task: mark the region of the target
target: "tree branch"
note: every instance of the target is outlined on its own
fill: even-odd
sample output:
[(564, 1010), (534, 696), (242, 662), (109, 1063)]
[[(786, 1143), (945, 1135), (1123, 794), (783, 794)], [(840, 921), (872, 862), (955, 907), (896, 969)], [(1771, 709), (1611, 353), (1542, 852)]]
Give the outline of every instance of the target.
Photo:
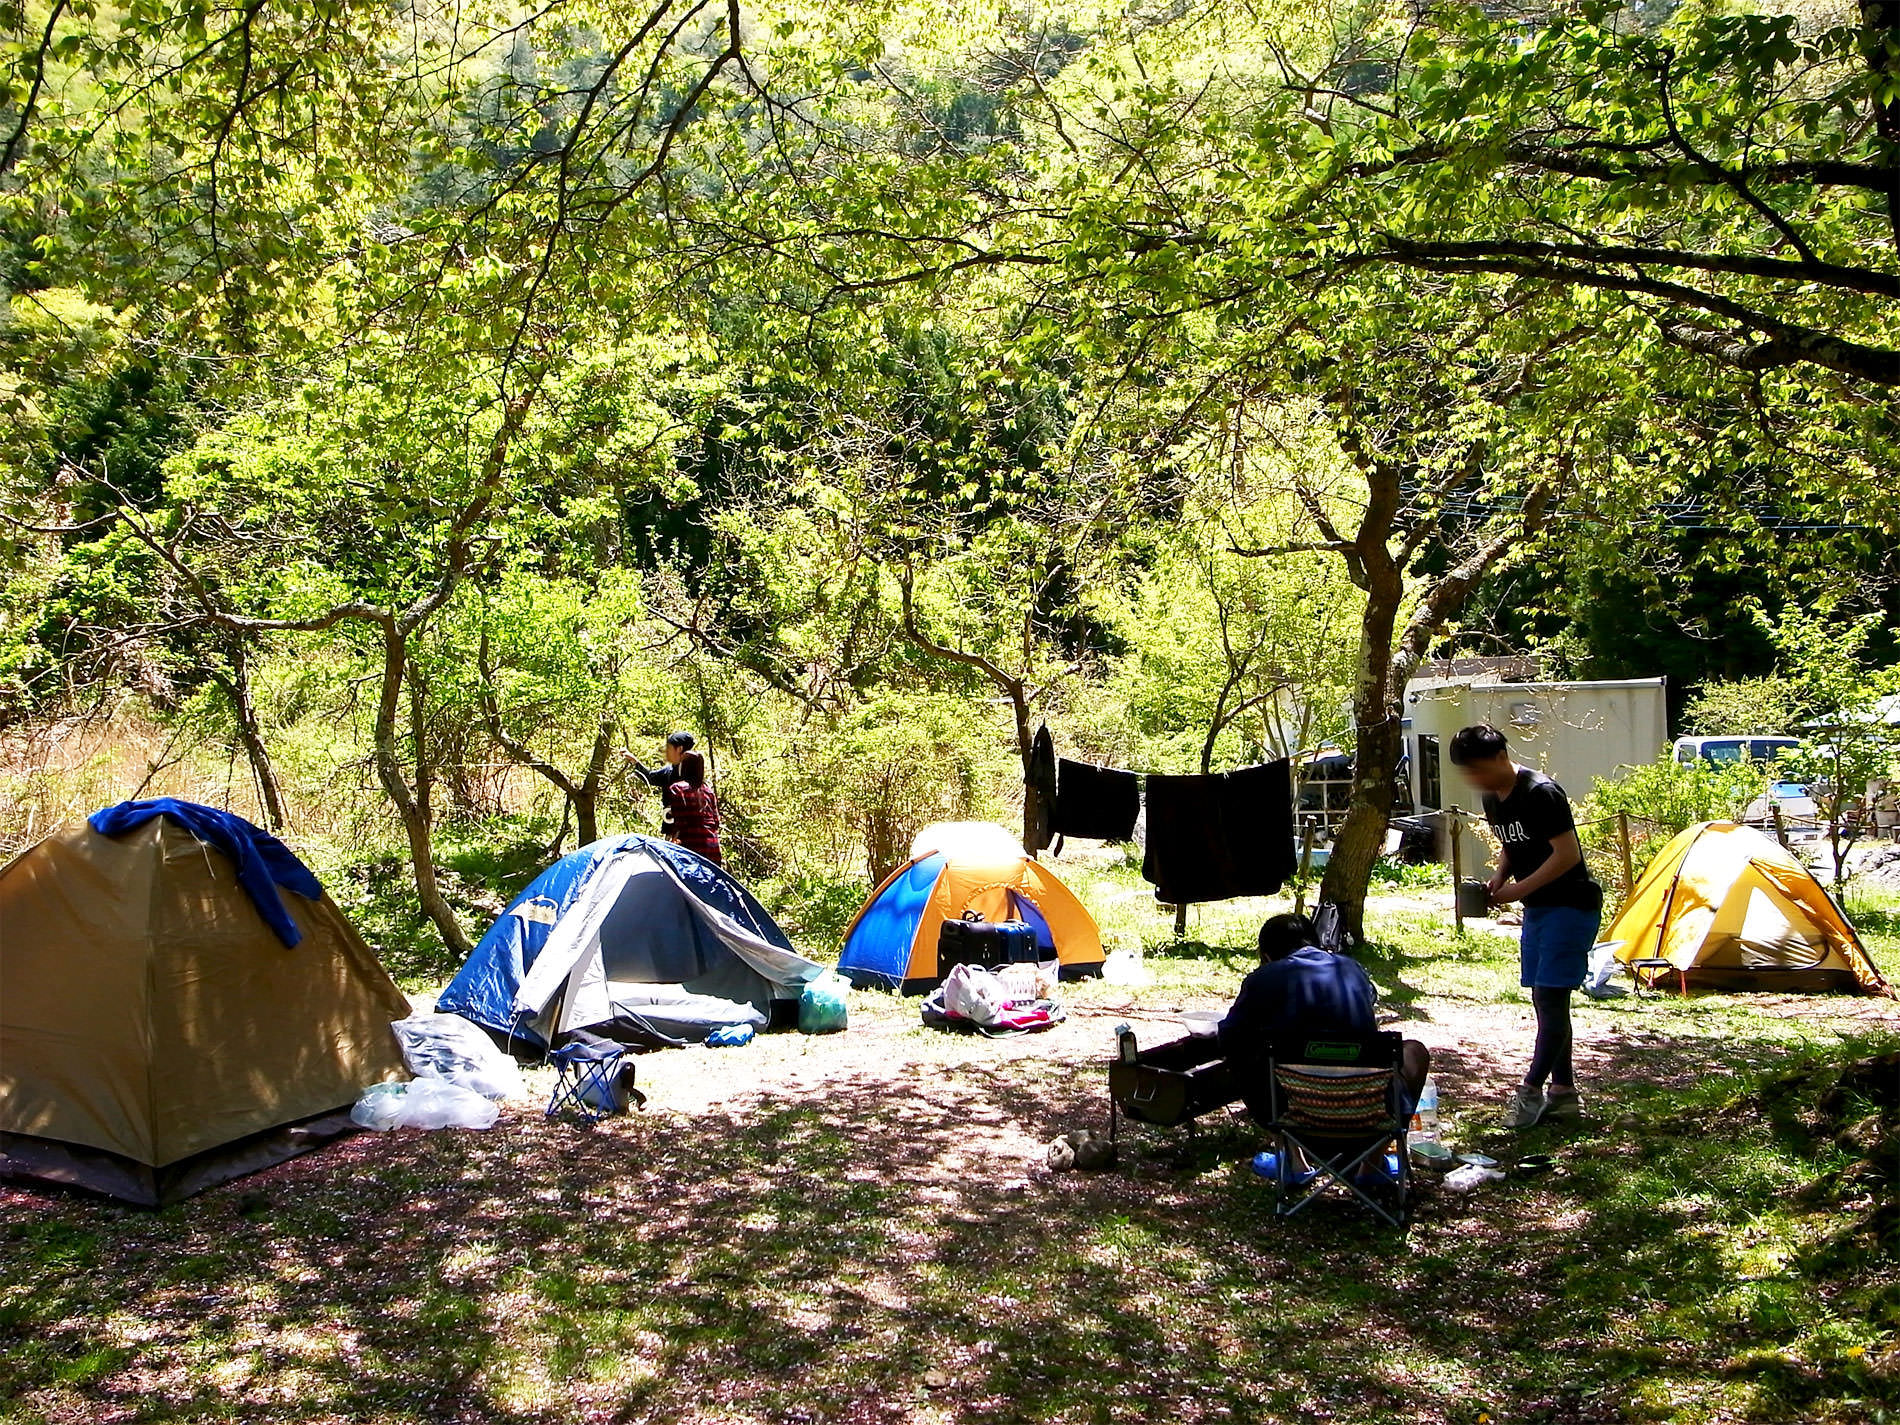
[(959, 649), (932, 639), (920, 630), (915, 618), (911, 572), (906, 568), (898, 577), (901, 601), (903, 633), (918, 647), (935, 656), (976, 668), (1014, 700), (1022, 700), (1025, 696), (1024, 680), (1011, 675), (987, 657)]

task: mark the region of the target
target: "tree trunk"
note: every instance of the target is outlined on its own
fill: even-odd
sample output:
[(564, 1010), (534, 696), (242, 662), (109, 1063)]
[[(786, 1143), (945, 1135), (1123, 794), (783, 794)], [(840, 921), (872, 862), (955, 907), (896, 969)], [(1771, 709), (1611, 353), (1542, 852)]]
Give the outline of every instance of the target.
[(1884, 170), (1889, 228), (1900, 241), (1900, 102), (1896, 101), (1896, 80), (1900, 80), (1900, 4), (1894, 0), (1859, 0), (1858, 8), (1861, 24), (1860, 51), (1874, 84), (1872, 102), (1875, 131), (1880, 142), (1875, 153), (1875, 163)]
[(1320, 888), (1320, 900), (1339, 905), (1348, 939), (1355, 944), (1364, 940), (1364, 904), (1373, 867), (1382, 849), (1392, 809), (1392, 782), (1402, 751), (1402, 679), (1395, 685), (1394, 649), (1397, 618), (1404, 591), (1401, 572), (1384, 560), (1386, 567), (1369, 570), (1357, 657), (1353, 711), (1355, 730), (1353, 785), (1346, 817), (1335, 837)]
[(487, 629), (482, 630), (477, 656), (481, 691), (480, 700), (486, 726), (492, 738), (510, 758), (543, 777), (563, 793), (567, 808), (575, 815), (579, 845), (587, 845), (598, 839), (598, 797), (618, 723), (603, 712), (590, 754), (587, 771), (579, 783), (553, 763), (535, 753), (529, 745), (507, 732), (493, 690), (496, 675), (490, 663)]
[(1227, 710), (1228, 699), (1233, 693), (1241, 675), (1238, 670), (1231, 670), (1221, 690), (1208, 725), (1201, 750), (1199, 763), (1201, 775), (1205, 776), (1211, 773), (1213, 756), (1221, 733), (1230, 720)]
[(597, 797), (593, 792), (578, 788), (570, 797), (576, 820), (578, 846), (586, 846), (599, 839), (597, 815)]
[(1024, 797), (1022, 843), (1027, 854), (1034, 860), (1039, 852), (1037, 831), (1046, 823), (1048, 812), (1044, 805), (1041, 791), (1030, 775), (1033, 758), (1034, 735), (1031, 729), (1031, 710), (1025, 690), (1019, 684), (1006, 687), (1011, 704), (1019, 756), (1024, 775)]
[(580, 784), (569, 791), (569, 800), (574, 809), (580, 846), (585, 846), (600, 838), (597, 814), (599, 794), (617, 726), (613, 719), (603, 716), (591, 752), (586, 775)]
[(218, 678), (232, 705), (238, 735), (252, 769), (267, 829), (274, 833), (283, 831), (288, 825), (285, 803), (254, 705), (248, 675), (248, 656), (241, 641), (234, 640), (229, 653), (231, 672), (230, 679)]
[(398, 744), (397, 717), (407, 677), (407, 634), (395, 618), (382, 621), (384, 637), (384, 669), (375, 727), (375, 763), (379, 781), (395, 806), (405, 829), (419, 904), (441, 934), (447, 948), (463, 956), (474, 948), (440, 890), (433, 861), (428, 752), (420, 721), (420, 696), (411, 696), (411, 717), (417, 778), (413, 789), (403, 770)]
[(1030, 727), (1033, 701), (1037, 695), (1027, 680), (1033, 663), (1033, 609), (1025, 609), (1023, 616), (1023, 673), (1014, 675), (989, 658), (938, 642), (925, 634), (916, 622), (910, 569), (906, 568), (897, 576), (902, 604), (901, 631), (912, 643), (930, 655), (978, 669), (1010, 702), (1025, 788), (1022, 841), (1026, 853), (1033, 859), (1038, 853), (1036, 832), (1046, 823), (1046, 812), (1041, 794), (1031, 781), (1034, 736)]

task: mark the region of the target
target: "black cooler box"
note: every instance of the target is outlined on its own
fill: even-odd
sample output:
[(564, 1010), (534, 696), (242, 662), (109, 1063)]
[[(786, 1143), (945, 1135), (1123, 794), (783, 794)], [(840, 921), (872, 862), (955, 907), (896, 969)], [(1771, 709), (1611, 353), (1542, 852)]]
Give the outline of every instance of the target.
[(938, 976), (947, 976), (957, 964), (968, 964), (993, 969), (1006, 964), (1038, 961), (1042, 958), (1033, 927), (1022, 921), (989, 922), (966, 915), (964, 919), (943, 921), (938, 940)]
[(1109, 1067), (1109, 1090), (1115, 1106), (1129, 1117), (1151, 1125), (1176, 1126), (1225, 1107), (1243, 1097), (1240, 1076), (1224, 1058), (1216, 1036), (1191, 1036), (1140, 1050), (1134, 1062), (1113, 1061)]

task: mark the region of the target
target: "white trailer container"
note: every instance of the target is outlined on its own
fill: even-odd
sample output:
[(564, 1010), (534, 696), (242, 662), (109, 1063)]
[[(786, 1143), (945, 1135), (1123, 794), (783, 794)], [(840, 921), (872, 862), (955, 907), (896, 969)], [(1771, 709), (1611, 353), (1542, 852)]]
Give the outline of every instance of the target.
[[(1408, 689), (1405, 739), (1413, 801), (1419, 813), (1454, 807), (1481, 817), (1480, 797), (1464, 785), (1445, 752), (1454, 733), (1464, 726), (1485, 721), (1506, 733), (1514, 760), (1550, 775), (1578, 803), (1598, 784), (1629, 767), (1653, 762), (1668, 746), (1665, 682), (1663, 678), (1583, 682), (1510, 682), (1451, 678), (1415, 681)], [(1468, 875), (1489, 864), (1490, 849), (1468, 832), (1459, 857)]]

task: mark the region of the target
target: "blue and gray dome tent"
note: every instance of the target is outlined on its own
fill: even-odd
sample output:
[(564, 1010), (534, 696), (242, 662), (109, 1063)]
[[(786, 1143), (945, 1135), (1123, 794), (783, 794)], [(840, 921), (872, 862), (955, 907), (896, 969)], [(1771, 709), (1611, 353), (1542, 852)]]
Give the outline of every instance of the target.
[(542, 1045), (571, 1029), (628, 1019), (662, 1033), (703, 1039), (705, 1031), (741, 1016), (763, 1026), (774, 999), (796, 999), (803, 984), (822, 968), (799, 954), (762, 906), (728, 873), (679, 845), (635, 834), (593, 842), (555, 863), (522, 892), (490, 929), (437, 1001), (438, 1011), (455, 1013), (499, 1034)]

